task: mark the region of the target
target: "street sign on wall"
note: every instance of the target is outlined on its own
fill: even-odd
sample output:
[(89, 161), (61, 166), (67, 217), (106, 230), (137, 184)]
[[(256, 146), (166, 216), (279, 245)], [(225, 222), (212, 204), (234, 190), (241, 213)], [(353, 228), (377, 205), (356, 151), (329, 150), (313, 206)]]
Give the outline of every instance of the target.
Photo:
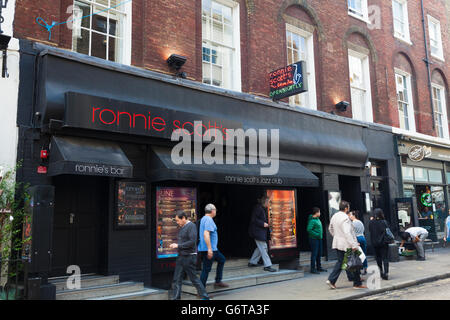
[(278, 100), (294, 95), (307, 91), (306, 66), (306, 61), (300, 61), (285, 67), (276, 70), (269, 73), (270, 91), (270, 97), (274, 100)]

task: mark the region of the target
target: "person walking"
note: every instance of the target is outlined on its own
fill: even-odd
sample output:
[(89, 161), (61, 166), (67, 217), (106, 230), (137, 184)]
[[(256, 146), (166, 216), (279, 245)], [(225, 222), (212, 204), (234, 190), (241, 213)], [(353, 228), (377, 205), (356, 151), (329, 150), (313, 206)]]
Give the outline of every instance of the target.
[[(345, 254), (347, 249), (350, 248), (354, 251), (358, 250), (359, 244), (357, 241), (351, 220), (348, 216), (350, 209), (350, 204), (346, 201), (341, 201), (339, 205), (339, 212), (335, 213), (331, 219), (329, 228), (329, 232), (333, 237), (332, 249), (336, 249), (338, 261), (336, 263), (331, 273), (326, 282), (332, 289), (336, 289), (336, 283), (342, 270), (342, 266)], [(350, 272), (352, 275), (354, 289), (363, 289), (368, 288), (362, 284), (359, 271), (355, 272)]]
[(425, 261), (424, 241), (428, 236), (428, 231), (425, 229), (421, 227), (412, 227), (407, 229), (406, 228), (405, 232), (401, 233), (402, 243), (401, 241), (400, 247), (404, 247), (403, 246), (406, 241), (412, 241), (417, 251), (418, 258), (415, 260), (420, 261)]
[(389, 226), (384, 216), (382, 209), (376, 208), (373, 213), (374, 213), (374, 219), (369, 222), (369, 228), (372, 246), (374, 247), (376, 261), (381, 274), (381, 278), (388, 281), (389, 266), (389, 262), (388, 255), (389, 249), (388, 243), (385, 243), (385, 236), (386, 230)]
[(248, 264), (249, 267), (254, 267), (258, 266), (258, 262), (262, 257), (264, 265), (264, 271), (275, 272), (278, 271), (272, 267), (272, 263), (267, 251), (268, 251), (267, 240), (267, 236), (269, 228), (268, 219), (266, 211), (268, 207), (269, 203), (269, 198), (265, 195), (258, 199), (258, 203), (253, 210), (249, 227), (249, 236), (255, 240), (256, 247), (252, 255)]
[(320, 215), (321, 213), (319, 208), (315, 207), (312, 210), (312, 214), (308, 217), (307, 230), (311, 251), (311, 263), (310, 272), (314, 274), (318, 274), (321, 272), (327, 272), (327, 270), (321, 267), (321, 258), (323, 251), (323, 229), (322, 224), (320, 220)]
[(178, 233), (178, 243), (172, 243), (169, 248), (178, 249), (178, 256), (176, 260), (176, 264), (172, 286), (172, 300), (180, 300), (181, 296), (181, 291), (184, 272), (186, 273), (196, 289), (199, 296), (204, 300), (210, 300), (204, 286), (201, 282), (196, 273), (197, 250), (196, 246), (197, 242), (197, 229), (194, 223), (188, 220), (186, 213), (183, 211), (178, 211), (175, 216), (175, 220), (180, 229)]
[(213, 219), (216, 215), (217, 211), (215, 206), (212, 204), (207, 204), (205, 208), (205, 216), (200, 220), (199, 235), (200, 240), (198, 246), (198, 252), (200, 252), (202, 261), (202, 270), (200, 278), (202, 284), (206, 287), (208, 276), (214, 260), (218, 262), (214, 287), (217, 288), (226, 288), (230, 286), (222, 281), (224, 265), (226, 260), (222, 253), (218, 249), (218, 236), (217, 227)]
[[(359, 212), (360, 211), (356, 210), (351, 212), (349, 216), (352, 221), (356, 237), (359, 244), (364, 254), (367, 256), (367, 242), (364, 235), (365, 229), (364, 224), (359, 219)], [(367, 274), (368, 263), (367, 262), (367, 258), (366, 258), (363, 263), (363, 275)]]

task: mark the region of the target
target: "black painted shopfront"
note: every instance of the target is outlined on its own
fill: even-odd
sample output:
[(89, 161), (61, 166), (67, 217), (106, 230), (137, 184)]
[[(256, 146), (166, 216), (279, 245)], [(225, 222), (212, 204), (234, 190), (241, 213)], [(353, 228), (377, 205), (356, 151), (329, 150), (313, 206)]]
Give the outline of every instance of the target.
[[(368, 219), (371, 178), (365, 166), (369, 158), (385, 161), (389, 176), (395, 177), (392, 137), (388, 132), (318, 112), (293, 110), (284, 105), (258, 100), (247, 94), (229, 93), (200, 84), (41, 45), (22, 40), (21, 78), (18, 122), (20, 135), (19, 153), (23, 158), (23, 166), (17, 178), (32, 184), (54, 187), (54, 208), (51, 226), (36, 225), (32, 243), (40, 243), (40, 230), (52, 229), (52, 242), (47, 252), (41, 251), (36, 255), (46, 256), (51, 263), (33, 270), (42, 278), (65, 275), (68, 265), (79, 265), (83, 274), (119, 275), (121, 281), (131, 280), (142, 281), (148, 286), (169, 287), (176, 254), (167, 247), (177, 234), (172, 215), (178, 209), (190, 212), (192, 220), (201, 219), (205, 204), (212, 202), (218, 207), (219, 247), (227, 257), (249, 257), (254, 246), (247, 233), (252, 208), (261, 193), (270, 194), (273, 205), (270, 213), (275, 224), (279, 208), (284, 208), (285, 220), (290, 220), (289, 234), (274, 235), (270, 251), (273, 258), (288, 269), (297, 266), (300, 252), (309, 250), (306, 232), (306, 221), (312, 206), (323, 207), (323, 222), (326, 226), (339, 198), (350, 201), (353, 208), (365, 213), (364, 219)], [(279, 129), (279, 170), (275, 176), (259, 175), (262, 164), (210, 165), (189, 164), (175, 165), (169, 155), (176, 142), (170, 140), (171, 132), (179, 127), (195, 132), (194, 121), (200, 121), (211, 129)], [(368, 147), (381, 138), (390, 143), (386, 152)], [(393, 185), (387, 180), (387, 208), (391, 205)], [(41, 160), (36, 154), (42, 149), (49, 149), (49, 160)], [(47, 174), (38, 174), (36, 168), (43, 165), (49, 168)], [(331, 259), (332, 253), (328, 248), (327, 254)]]

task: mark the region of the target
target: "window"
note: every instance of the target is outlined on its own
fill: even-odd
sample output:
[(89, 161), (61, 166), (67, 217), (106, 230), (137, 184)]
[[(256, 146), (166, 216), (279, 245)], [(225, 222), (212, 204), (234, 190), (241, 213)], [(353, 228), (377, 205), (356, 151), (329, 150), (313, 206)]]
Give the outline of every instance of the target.
[(241, 91), (239, 48), (239, 25), (238, 4), (231, 1), (223, 0), (219, 1), (207, 0), (202, 0), (202, 71), (203, 83), (234, 90)]
[(352, 111), (354, 119), (370, 122), (373, 122), (370, 79), (369, 66), (369, 60), (368, 56), (349, 49), (349, 72), (350, 76), (351, 98)]
[(392, 0), (393, 14), (394, 32), (394, 36), (407, 42), (410, 42), (409, 25), (408, 19), (407, 0)]
[(72, 50), (81, 53), (96, 57), (129, 65), (131, 62), (131, 2), (120, 5), (120, 0), (74, 0), (73, 19), (72, 44)]
[(443, 181), (442, 176), (442, 172), (439, 170), (433, 170), (429, 169), (428, 172), (429, 177), (429, 181), (433, 183), (442, 183)]
[(414, 108), (413, 109), (411, 86), (411, 76), (403, 71), (397, 70), (395, 74), (396, 81), (397, 101), (398, 107), (400, 128), (411, 131), (415, 131)]
[(312, 109), (317, 109), (316, 101), (315, 78), (314, 56), (313, 39), (313, 34), (295, 27), (288, 24), (286, 26), (287, 56), (287, 64), (289, 65), (299, 61), (305, 61), (307, 68), (306, 74), (308, 91), (294, 96), (290, 96), (289, 103), (292, 105), (296, 105)]
[(430, 45), (431, 55), (435, 57), (443, 60), (444, 59), (443, 55), (443, 51), (441, 35), (441, 31), (440, 24), (439, 20), (436, 19), (428, 15), (428, 25), (429, 29)]
[(415, 181), (420, 182), (428, 182), (428, 176), (427, 171), (429, 170), (422, 168), (414, 168), (414, 171)]
[(365, 21), (368, 21), (368, 9), (367, 0), (348, 0), (348, 9), (349, 15), (353, 16), (359, 19), (361, 19)]
[(413, 169), (412, 167), (407, 167), (403, 166), (402, 169), (402, 173), (404, 181), (405, 180), (409, 180), (413, 181), (414, 180), (414, 176)]
[(437, 132), (437, 136), (441, 138), (449, 139), (448, 121), (447, 116), (446, 108), (445, 93), (444, 88), (435, 84), (432, 84), (433, 108), (434, 109), (435, 123)]

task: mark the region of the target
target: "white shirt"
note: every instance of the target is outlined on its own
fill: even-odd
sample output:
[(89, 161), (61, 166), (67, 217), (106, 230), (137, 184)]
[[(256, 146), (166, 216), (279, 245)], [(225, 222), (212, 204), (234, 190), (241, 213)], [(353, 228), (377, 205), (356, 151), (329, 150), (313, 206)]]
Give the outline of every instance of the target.
[(410, 234), (413, 239), (416, 237), (420, 237), (420, 235), (425, 234), (429, 235), (428, 234), (427, 230), (421, 227), (411, 227), (404, 231)]

